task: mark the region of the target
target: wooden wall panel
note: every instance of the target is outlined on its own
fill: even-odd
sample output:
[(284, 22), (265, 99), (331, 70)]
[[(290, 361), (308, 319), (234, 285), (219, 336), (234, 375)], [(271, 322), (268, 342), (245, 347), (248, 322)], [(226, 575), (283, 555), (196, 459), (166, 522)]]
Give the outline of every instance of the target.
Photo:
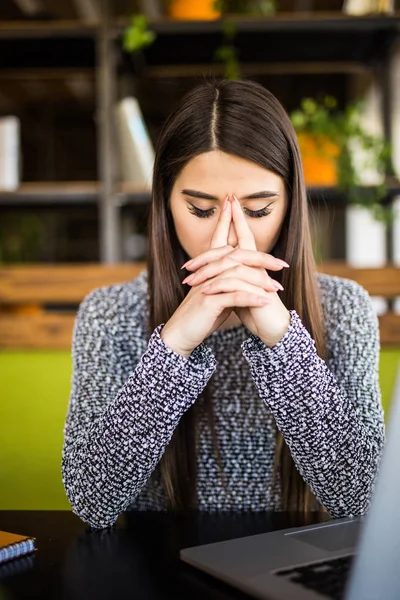
[(383, 268), (354, 268), (342, 262), (328, 262), (318, 266), (318, 270), (322, 273), (354, 280), (364, 287), (371, 295), (379, 296), (383, 296), (387, 298), (393, 298), (400, 295), (400, 268), (392, 266), (388, 266)]
[[(58, 350), (62, 349), (67, 350), (71, 348), (73, 329), (75, 314), (57, 314), (9, 315), (0, 313), (0, 349), (23, 349)], [(400, 315), (388, 314), (379, 318), (380, 330), (380, 338), (382, 347), (400, 347)]]
[[(113, 265), (92, 264), (74, 265), (25, 265), (4, 267), (0, 268), (0, 348), (70, 349), (75, 312), (65, 313), (49, 313), (40, 305), (49, 304), (79, 304), (86, 295), (95, 288), (124, 282), (136, 278), (147, 265), (143, 263), (124, 263)], [(343, 263), (328, 263), (319, 266), (319, 270), (326, 273), (355, 280), (365, 287), (371, 295), (380, 295), (390, 298), (400, 295), (400, 269), (391, 266), (381, 269), (354, 269)], [(400, 315), (389, 313), (379, 317), (381, 341), (382, 347), (400, 346)]]
[(123, 263), (113, 266), (96, 264), (88, 265), (51, 265), (7, 267), (0, 268), (0, 304), (49, 303), (79, 303), (89, 292), (95, 288), (128, 281), (135, 278), (145, 267), (145, 263)]
[(60, 314), (26, 315), (6, 315), (0, 313), (0, 349), (17, 349), (56, 350), (65, 350), (71, 348), (73, 326), (75, 318), (75, 314), (64, 315)]

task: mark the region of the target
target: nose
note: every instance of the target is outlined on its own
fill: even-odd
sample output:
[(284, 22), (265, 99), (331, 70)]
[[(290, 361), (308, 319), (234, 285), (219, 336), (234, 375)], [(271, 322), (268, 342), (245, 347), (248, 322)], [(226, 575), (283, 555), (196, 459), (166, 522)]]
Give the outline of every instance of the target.
[(233, 222), (231, 222), (227, 240), (227, 244), (230, 245), (234, 248), (238, 245), (238, 239), (235, 227)]

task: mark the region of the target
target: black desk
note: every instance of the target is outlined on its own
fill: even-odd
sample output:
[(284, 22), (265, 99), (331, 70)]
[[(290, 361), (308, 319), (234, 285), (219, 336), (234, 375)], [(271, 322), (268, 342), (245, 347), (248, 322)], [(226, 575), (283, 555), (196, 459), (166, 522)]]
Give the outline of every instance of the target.
[(180, 514), (148, 512), (128, 513), (119, 518), (114, 528), (103, 530), (92, 530), (69, 511), (0, 511), (0, 529), (36, 537), (38, 550), (34, 555), (13, 562), (16, 573), (9, 573), (10, 562), (6, 572), (3, 564), (0, 568), (0, 600), (19, 600), (23, 598), (73, 600), (120, 600), (128, 599), (145, 600), (187, 599), (192, 600), (244, 600), (247, 596), (181, 562), (178, 557), (180, 548), (312, 523), (329, 518), (310, 514), (305, 519), (302, 515), (283, 513), (227, 513), (213, 514), (196, 512)]

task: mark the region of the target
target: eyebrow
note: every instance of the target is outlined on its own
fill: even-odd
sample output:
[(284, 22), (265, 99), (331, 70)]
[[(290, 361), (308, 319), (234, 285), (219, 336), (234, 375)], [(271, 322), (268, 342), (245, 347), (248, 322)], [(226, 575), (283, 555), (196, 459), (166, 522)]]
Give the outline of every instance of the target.
[[(184, 189), (180, 191), (184, 195), (196, 198), (207, 200), (218, 201), (218, 197), (200, 191), (188, 189)], [(280, 195), (275, 191), (270, 191), (264, 190), (247, 195), (242, 197), (241, 200), (260, 199), (276, 197)]]

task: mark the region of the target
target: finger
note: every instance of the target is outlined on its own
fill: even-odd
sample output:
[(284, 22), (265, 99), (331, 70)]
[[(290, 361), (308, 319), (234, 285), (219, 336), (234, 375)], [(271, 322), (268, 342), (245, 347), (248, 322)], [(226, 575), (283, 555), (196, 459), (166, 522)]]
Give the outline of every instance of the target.
[(226, 255), (230, 253), (235, 249), (229, 245), (225, 245), (224, 247), (216, 248), (208, 251), (188, 261), (183, 265), (182, 265), (181, 269), (185, 268), (188, 270), (196, 270), (201, 266), (213, 261)]
[(250, 250), (256, 250), (256, 245), (254, 237), (250, 228), (249, 227), (241, 207), (239, 201), (235, 195), (233, 195), (232, 210), (233, 219), (235, 226), (236, 231), (238, 238), (238, 244), (239, 248)]
[(278, 271), (285, 267), (289, 267), (288, 263), (263, 252), (236, 248), (235, 250), (231, 245), (217, 250), (209, 251), (200, 255), (188, 263), (186, 265), (187, 270), (200, 272), (200, 269), (206, 265), (228, 256), (229, 258), (248, 266), (259, 267), (274, 271)]
[(286, 262), (277, 258), (272, 255), (264, 252), (237, 248), (230, 253), (230, 257), (238, 262), (240, 262), (249, 266), (262, 267), (269, 270), (278, 271), (284, 268), (288, 268), (291, 266)]
[(227, 194), (224, 202), (223, 209), (220, 214), (214, 233), (211, 239), (210, 248), (211, 249), (222, 247), (226, 246), (228, 238), (229, 231), (232, 215), (231, 203)]
[(271, 297), (267, 297), (257, 294), (251, 294), (239, 291), (228, 293), (223, 293), (215, 295), (210, 295), (204, 294), (204, 300), (208, 303), (212, 303), (216, 302), (218, 307), (221, 311), (226, 308), (231, 308), (244, 307), (248, 308), (255, 307), (264, 306), (272, 301)]
[(212, 281), (220, 280), (234, 277), (235, 279), (239, 279), (263, 289), (267, 292), (285, 291), (284, 290), (283, 286), (277, 281), (273, 279), (267, 274), (265, 270), (257, 270), (251, 267), (239, 264), (237, 266), (225, 271), (216, 277), (214, 277)]
[(197, 285), (203, 281), (210, 278), (215, 276), (230, 268), (237, 266), (239, 263), (231, 258), (230, 259), (230, 254), (226, 254), (226, 255), (219, 259), (209, 263), (200, 268), (194, 273), (185, 278), (182, 283), (187, 283), (191, 285)]
[(258, 285), (254, 285), (246, 281), (232, 277), (224, 279), (215, 279), (201, 288), (202, 293), (209, 295), (222, 293), (226, 293), (238, 291), (242, 291), (251, 294), (258, 295), (264, 297), (268, 297), (268, 294), (276, 292), (269, 290), (268, 292)]
[(235, 277), (261, 287), (270, 292), (284, 289), (281, 284), (270, 277), (264, 269), (255, 269), (237, 262), (227, 256), (221, 261), (213, 263), (201, 268), (200, 270), (186, 278), (182, 283), (186, 283), (191, 286), (199, 285), (208, 280), (214, 278), (224, 278)]

